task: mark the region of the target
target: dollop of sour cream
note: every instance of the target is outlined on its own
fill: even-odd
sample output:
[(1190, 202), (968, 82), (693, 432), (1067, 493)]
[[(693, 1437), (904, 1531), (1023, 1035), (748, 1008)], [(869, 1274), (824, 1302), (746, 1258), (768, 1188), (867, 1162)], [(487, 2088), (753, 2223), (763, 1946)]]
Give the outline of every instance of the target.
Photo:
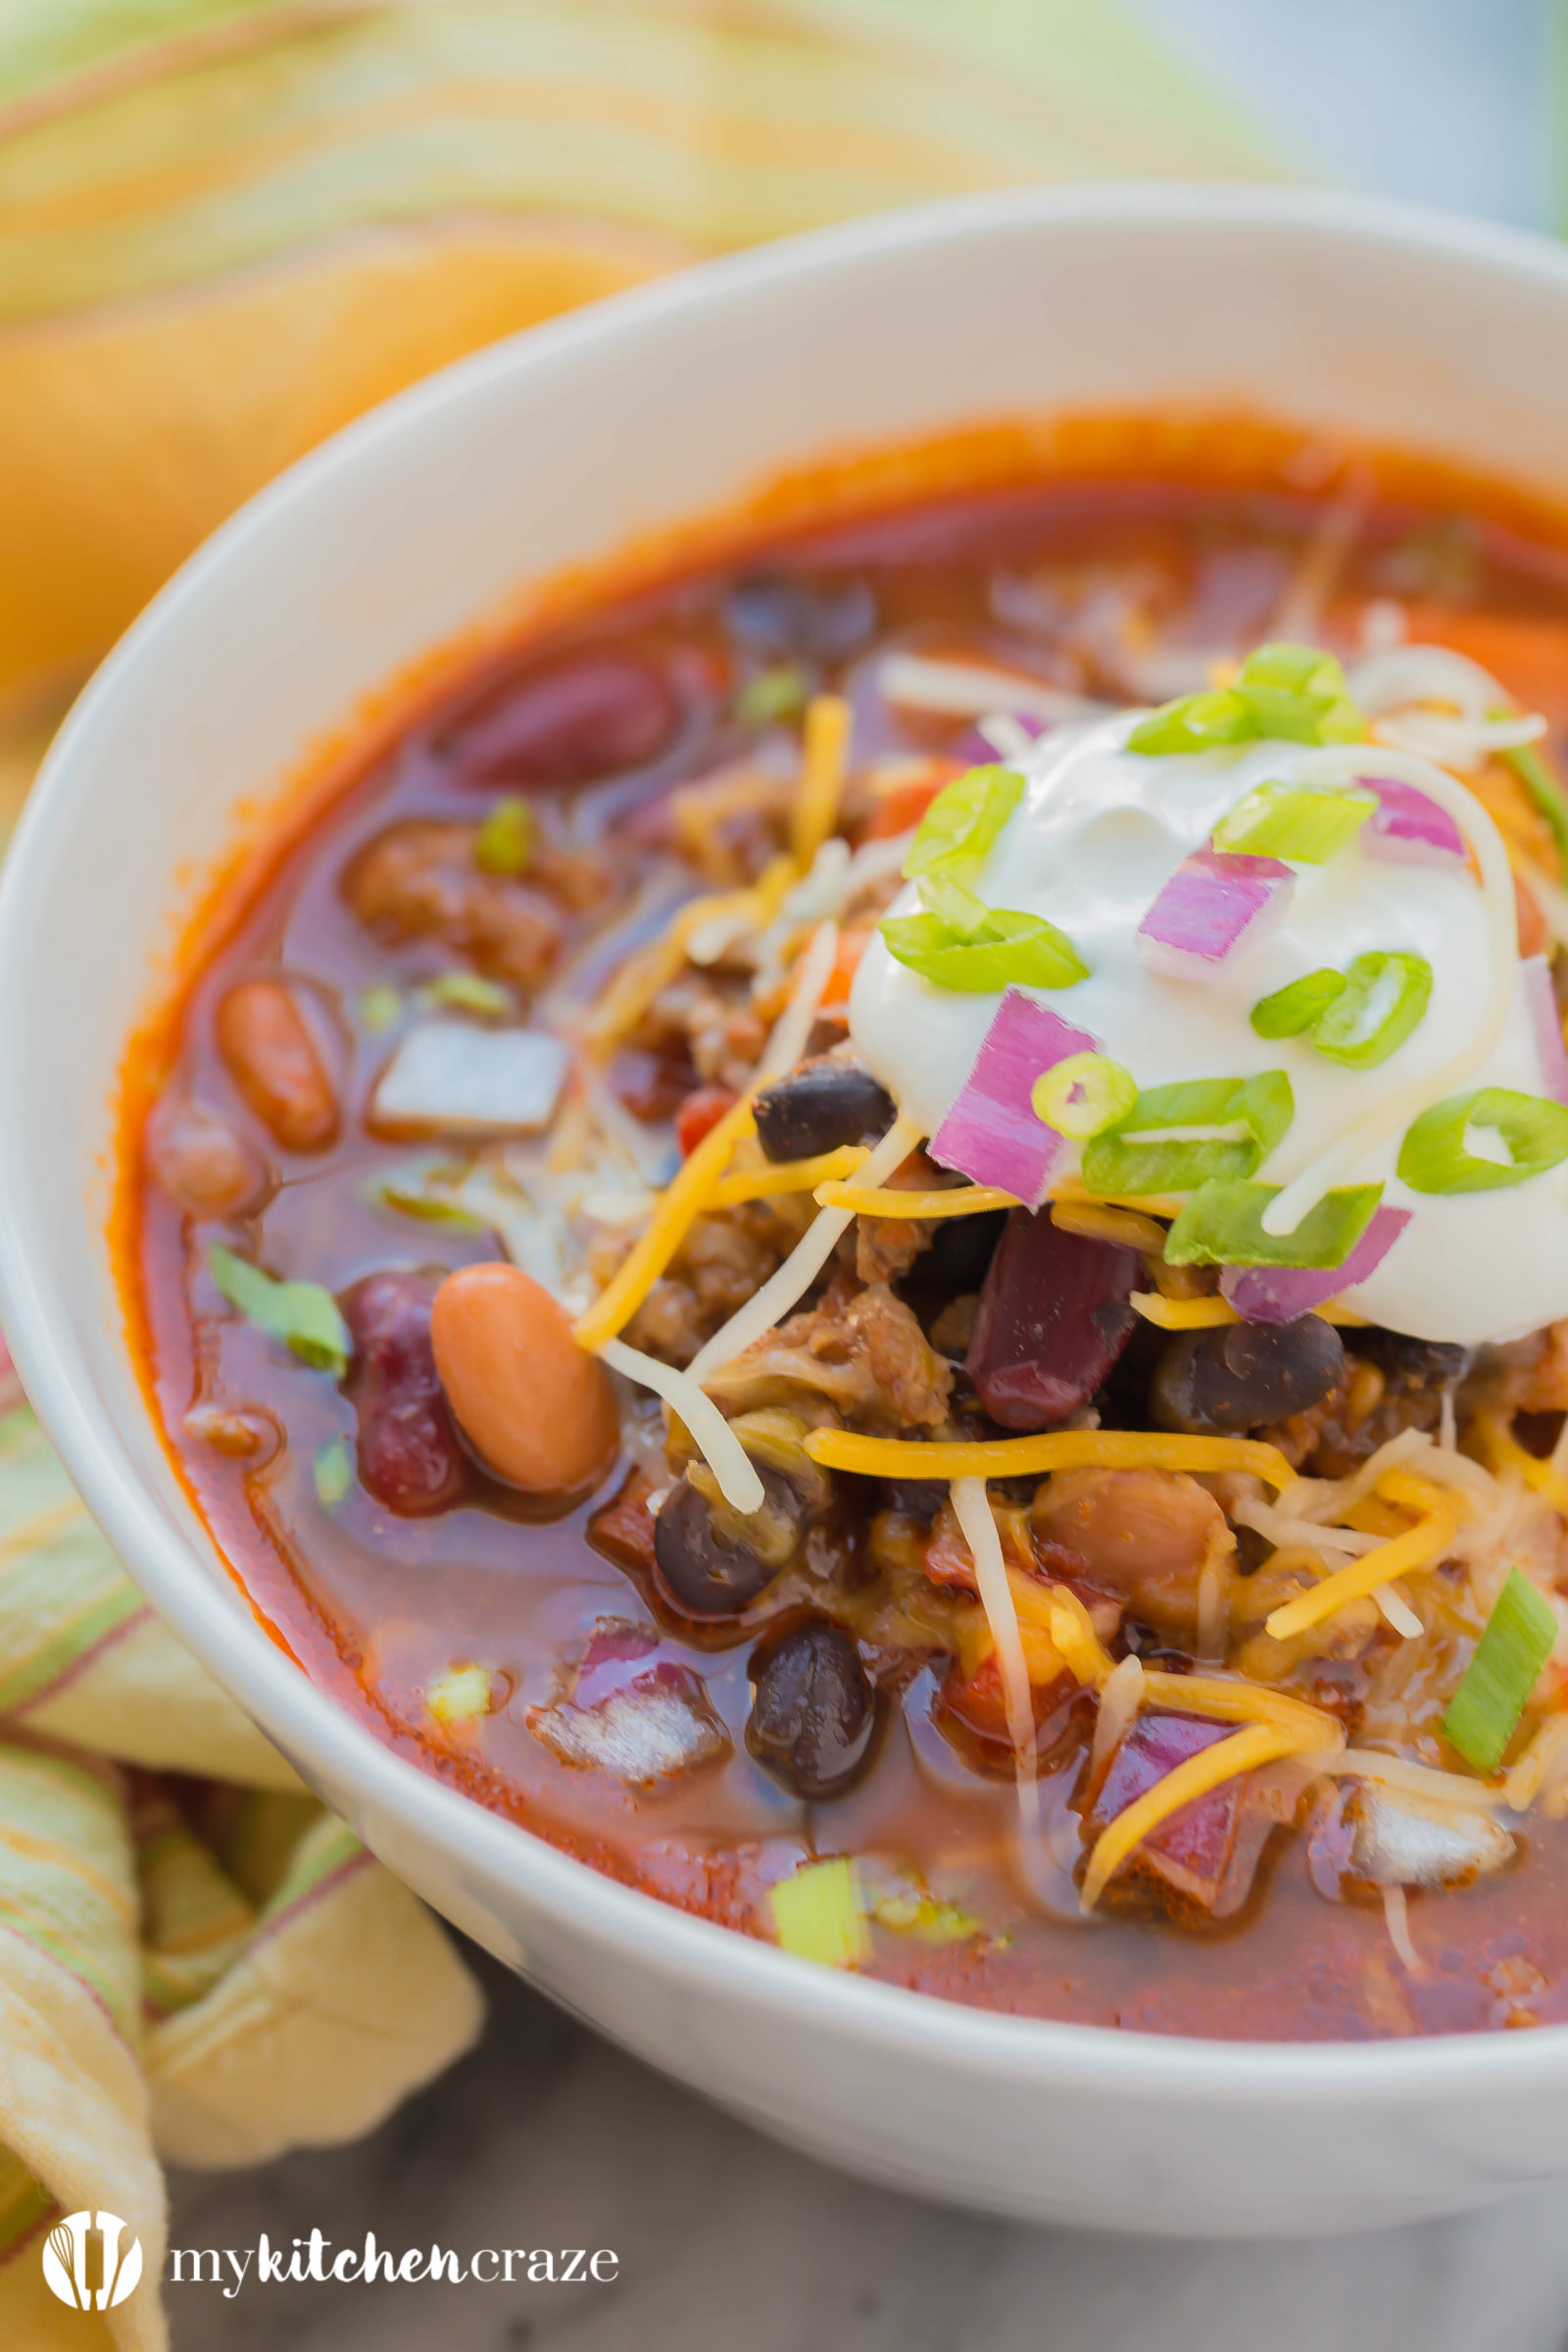
[[(1257, 783), (1298, 780), (1303, 747), (1265, 740), (1191, 756), (1145, 756), (1125, 749), (1137, 712), (1050, 735), (1020, 763), (1027, 790), (972, 884), (989, 906), (1045, 915), (1071, 938), (1090, 974), (1068, 989), (1033, 992), (1131, 1071), (1141, 1087), (1284, 1068), (1295, 1092), (1296, 1118), (1261, 1174), (1285, 1185), (1359, 1116), (1406, 1086), (1439, 1073), (1480, 1022), (1494, 981), (1486, 904), (1472, 871), (1374, 860), (1354, 840), (1320, 865), (1299, 867), (1286, 920), (1204, 979), (1171, 979), (1149, 972), (1135, 947), (1138, 925), (1179, 862), (1205, 844), (1215, 824)], [(1513, 1187), (1445, 1197), (1414, 1193), (1395, 1175), (1403, 1127), (1344, 1171), (1338, 1182), (1382, 1182), (1384, 1202), (1415, 1213), (1371, 1278), (1343, 1297), (1372, 1322), (1421, 1338), (1471, 1345), (1520, 1336), (1568, 1313), (1568, 1161)], [(860, 960), (851, 999), (851, 1033), (861, 1058), (907, 1115), (932, 1134), (963, 1086), (1001, 997), (942, 990), (895, 960), (877, 934)], [(1369, 951), (1412, 951), (1432, 965), (1432, 999), (1414, 1032), (1378, 1067), (1351, 1070), (1316, 1052), (1309, 1037), (1261, 1039), (1250, 1024), (1252, 1005), (1288, 983)], [(1489, 1084), (1539, 1096), (1551, 1093), (1524, 987), (1517, 975), (1501, 1035), (1465, 1080), (1463, 1092)], [(918, 912), (918, 892), (907, 886), (891, 911)], [(1056, 1163), (1063, 1175), (1078, 1165), (1077, 1148)]]

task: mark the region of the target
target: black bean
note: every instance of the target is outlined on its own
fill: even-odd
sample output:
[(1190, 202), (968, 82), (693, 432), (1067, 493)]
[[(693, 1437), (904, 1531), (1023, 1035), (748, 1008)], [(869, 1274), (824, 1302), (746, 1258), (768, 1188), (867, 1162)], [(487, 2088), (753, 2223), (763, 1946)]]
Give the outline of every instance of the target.
[(1383, 1374), (1390, 1389), (1442, 1392), (1464, 1377), (1473, 1350), (1454, 1344), (1430, 1342), (1380, 1328), (1356, 1331), (1353, 1345), (1356, 1355), (1370, 1359)]
[(1045, 1210), (1036, 1215), (1020, 1208), (1011, 1212), (986, 1277), (965, 1367), (987, 1414), (1006, 1428), (1035, 1432), (1059, 1423), (1089, 1400), (1113, 1366), (1140, 1321), (1127, 1298), (1142, 1277), (1142, 1260), (1131, 1248), (1058, 1229)]
[(878, 615), (874, 597), (863, 581), (855, 578), (814, 583), (803, 577), (781, 573), (757, 573), (740, 578), (727, 592), (723, 611), (731, 635), (745, 647), (767, 655), (824, 662), (840, 662), (864, 644), (875, 631)]
[[(668, 1603), (686, 1615), (705, 1619), (740, 1614), (772, 1580), (779, 1569), (715, 1527), (709, 1502), (684, 1478), (665, 1498), (653, 1528), (656, 1580)], [(798, 1521), (803, 1514), (802, 1499), (789, 1480), (774, 1470), (759, 1465), (768, 1504)]]
[(804, 1062), (759, 1095), (754, 1107), (759, 1137), (765, 1155), (774, 1162), (810, 1156), (885, 1133), (896, 1113), (892, 1099), (857, 1058), (833, 1054)]
[(1310, 1314), (1279, 1325), (1238, 1323), (1185, 1334), (1172, 1342), (1162, 1354), (1151, 1390), (1151, 1408), (1159, 1427), (1200, 1434), (1237, 1433), (1302, 1412), (1326, 1395), (1344, 1375), (1345, 1352), (1338, 1331), (1320, 1316)]
[(879, 1483), (885, 1507), (929, 1524), (947, 1499), (951, 1489), (942, 1481), (913, 1479), (883, 1479)]
[(843, 1793), (854, 1782), (865, 1761), (875, 1725), (875, 1696), (853, 1640), (842, 1629), (821, 1622), (800, 1626), (783, 1636), (754, 1667), (756, 1692), (745, 1740), (750, 1752), (770, 1774), (803, 1798), (819, 1799)]
[(440, 1273), (394, 1269), (370, 1275), (354, 1286), (342, 1298), (342, 1309), (356, 1348), (346, 1387), (358, 1416), (357, 1459), (360, 1481), (376, 1499), (402, 1516), (427, 1516), (453, 1506), (470, 1483), (470, 1471), (446, 1403), (436, 1370), (430, 1335), (431, 1307)]

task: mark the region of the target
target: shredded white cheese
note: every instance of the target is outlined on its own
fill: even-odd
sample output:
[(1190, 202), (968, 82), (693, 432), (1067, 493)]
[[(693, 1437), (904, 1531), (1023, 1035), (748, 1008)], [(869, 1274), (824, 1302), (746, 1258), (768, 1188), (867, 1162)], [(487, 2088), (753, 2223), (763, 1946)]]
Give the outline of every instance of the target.
[(979, 1595), (997, 1651), (1009, 1733), (1013, 1744), (1020, 1807), (1031, 1822), (1038, 1808), (1036, 1746), (1032, 1692), (1016, 1611), (1000, 1539), (989, 1504), (985, 1480), (972, 1476), (952, 1481), (950, 1490), (956, 1514), (973, 1559)]
[(712, 1472), (727, 1504), (744, 1515), (760, 1509), (765, 1498), (761, 1478), (725, 1418), (691, 1376), (612, 1338), (602, 1344), (597, 1352), (609, 1366), (662, 1397), (680, 1417)]
[[(853, 1221), (853, 1211), (829, 1208), (820, 1210), (794, 1250), (773, 1275), (701, 1349), (689, 1368), (689, 1377), (698, 1384), (707, 1381), (790, 1313), (822, 1269), (837, 1243)], [(864, 1186), (878, 1185), (898, 1167), (919, 1141), (919, 1130), (901, 1116), (856, 1174)]]

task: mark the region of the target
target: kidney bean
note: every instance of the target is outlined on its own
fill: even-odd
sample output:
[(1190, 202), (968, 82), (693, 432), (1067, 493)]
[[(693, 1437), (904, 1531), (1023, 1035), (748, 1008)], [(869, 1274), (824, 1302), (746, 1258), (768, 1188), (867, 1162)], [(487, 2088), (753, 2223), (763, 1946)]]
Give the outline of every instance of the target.
[(875, 1697), (855, 1643), (843, 1629), (820, 1622), (793, 1628), (768, 1649), (756, 1669), (755, 1698), (745, 1737), (749, 1752), (774, 1777), (804, 1799), (822, 1799), (843, 1793), (859, 1777), (875, 1729)]
[(678, 710), (669, 683), (659, 669), (623, 655), (590, 655), (524, 678), (504, 689), (462, 734), (457, 757), (464, 781), (485, 785), (577, 783), (647, 764), (665, 748), (677, 725)]
[(200, 1217), (230, 1218), (258, 1206), (268, 1191), (269, 1173), (258, 1152), (220, 1114), (187, 1101), (165, 1100), (156, 1106), (147, 1124), (147, 1168), (163, 1191), (187, 1211)]
[(805, 1509), (802, 1496), (787, 1476), (762, 1462), (757, 1464), (764, 1489), (769, 1526), (756, 1550), (738, 1534), (716, 1526), (710, 1502), (685, 1478), (672, 1490), (660, 1509), (654, 1525), (655, 1583), (673, 1607), (695, 1618), (738, 1615), (778, 1575), (782, 1563), (777, 1541), (780, 1530), (799, 1525)]
[(431, 1307), (441, 1277), (435, 1272), (391, 1269), (366, 1277), (343, 1296), (342, 1310), (356, 1348), (346, 1388), (358, 1415), (358, 1469), (363, 1486), (379, 1501), (404, 1516), (429, 1516), (458, 1502), (469, 1482), (469, 1471), (440, 1386), (431, 1341)]
[(877, 626), (877, 606), (869, 587), (857, 577), (817, 583), (787, 573), (756, 573), (738, 580), (725, 597), (724, 613), (729, 632), (740, 643), (764, 654), (834, 662), (847, 657), (867, 641)]
[(1139, 1322), (1127, 1299), (1143, 1276), (1139, 1254), (1125, 1246), (1063, 1231), (1044, 1210), (1037, 1214), (1012, 1210), (986, 1276), (965, 1367), (987, 1414), (1005, 1428), (1035, 1432), (1061, 1422), (1090, 1399), (1116, 1362)]
[(1240, 1323), (1182, 1334), (1162, 1352), (1150, 1392), (1151, 1409), (1160, 1427), (1200, 1434), (1236, 1433), (1298, 1413), (1321, 1399), (1344, 1375), (1345, 1352), (1338, 1331), (1320, 1316), (1308, 1314), (1287, 1324), (1269, 1325)]
[(774, 1162), (809, 1156), (884, 1133), (896, 1114), (890, 1096), (856, 1057), (834, 1054), (808, 1060), (758, 1095), (755, 1106), (758, 1134), (765, 1155)]
[(619, 1421), (613, 1390), (604, 1364), (576, 1345), (566, 1313), (537, 1282), (511, 1263), (489, 1262), (463, 1268), (446, 1276), (435, 1296), (430, 1326), (434, 1356), (446, 1398), (460, 1426), (483, 1461), (502, 1479), (531, 1494), (569, 1494), (590, 1486), (612, 1463), (619, 1444)]
[(224, 994), (217, 1010), (216, 1036), (223, 1059), (248, 1103), (285, 1149), (302, 1152), (324, 1149), (336, 1138), (339, 1117), (335, 1089), (310, 1029), (287, 985), (282, 980), (258, 978), (239, 983)]

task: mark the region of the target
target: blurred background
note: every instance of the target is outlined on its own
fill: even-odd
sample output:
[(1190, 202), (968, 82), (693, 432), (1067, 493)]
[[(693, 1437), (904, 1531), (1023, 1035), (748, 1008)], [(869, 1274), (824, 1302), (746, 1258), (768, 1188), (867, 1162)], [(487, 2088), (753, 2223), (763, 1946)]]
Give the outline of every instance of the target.
[[(1553, 230), (1562, 222), (1559, 33), (1551, 0), (0, 0), (0, 834), (10, 825), (49, 733), (96, 660), (191, 548), (269, 476), (373, 401), (483, 342), (694, 259), (849, 215), (966, 188), (1123, 175), (1329, 181)], [(614, 2245), (623, 2261), (615, 2288), (276, 2288), (238, 2297), (189, 2286), (171, 2297), (176, 2352), (410, 2351), (439, 2326), (445, 2352), (508, 2352), (522, 2345), (767, 2352), (1131, 2352), (1270, 2351), (1469, 2352), (1478, 2340), (1544, 2352), (1568, 2340), (1568, 2251), (1550, 2194), (1472, 2220), (1338, 2245), (1213, 2250), (1026, 2232), (867, 2189), (777, 2149), (642, 2070), (484, 1963), (492, 2019), (483, 2047), (357, 2149), (292, 2156), (252, 2174), (174, 2178), (172, 2242), (244, 2246), (320, 2229), (339, 2241), (374, 2229), (384, 2243)]]

